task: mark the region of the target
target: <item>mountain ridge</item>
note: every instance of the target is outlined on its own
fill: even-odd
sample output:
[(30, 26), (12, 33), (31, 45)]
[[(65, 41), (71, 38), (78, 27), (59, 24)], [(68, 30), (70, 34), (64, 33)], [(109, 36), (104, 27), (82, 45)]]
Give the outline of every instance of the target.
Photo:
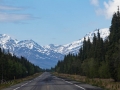
[[(19, 57), (22, 56), (26, 57), (31, 62), (35, 64), (40, 66), (42, 68), (50, 68), (56, 65), (56, 64), (58, 60), (62, 60), (66, 54), (71, 53), (77, 54), (80, 48), (81, 47), (82, 47), (83, 42), (84, 38), (80, 39), (76, 41), (74, 41), (71, 43), (70, 43), (63, 45), (57, 45), (51, 44), (44, 46), (42, 46), (37, 43), (31, 39), (32, 40), (25, 40), (19, 41), (16, 39), (11, 38), (11, 37), (5, 34), (0, 34), (0, 47), (6, 49), (4, 50), (8, 50), (9, 48), (10, 53), (14, 54)], [(110, 33), (108, 28), (103, 28), (105, 29), (100, 29), (99, 31), (101, 35), (101, 36), (103, 39), (104, 40), (108, 37), (109, 33)], [(95, 30), (92, 32), (87, 33), (84, 37), (85, 37), (87, 41), (88, 37), (89, 37), (91, 42), (92, 42), (92, 40), (94, 33), (97, 34), (98, 30)]]

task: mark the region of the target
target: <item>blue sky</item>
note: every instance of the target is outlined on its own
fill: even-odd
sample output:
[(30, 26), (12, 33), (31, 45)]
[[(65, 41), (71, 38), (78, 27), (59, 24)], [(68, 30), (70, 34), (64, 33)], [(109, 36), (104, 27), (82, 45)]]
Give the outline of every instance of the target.
[(109, 28), (111, 24), (111, 18), (113, 14), (117, 9), (118, 3), (120, 6), (120, 0), (0, 0), (0, 33), (3, 34), (7, 34), (11, 36), (11, 37), (19, 40), (24, 40), (31, 39), (35, 41), (39, 44), (41, 45), (54, 44), (61, 44), (61, 45), (69, 43), (74, 41), (80, 39), (85, 36), (85, 34), (90, 32), (98, 28)]

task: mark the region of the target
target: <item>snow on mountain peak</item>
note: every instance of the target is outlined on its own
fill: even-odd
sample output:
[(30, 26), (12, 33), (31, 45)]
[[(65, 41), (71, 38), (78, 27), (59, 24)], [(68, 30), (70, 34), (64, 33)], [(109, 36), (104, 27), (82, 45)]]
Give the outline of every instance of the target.
[(99, 31), (101, 36), (103, 39), (104, 40), (109, 36), (110, 32), (108, 28), (103, 28), (105, 29), (102, 29)]
[(11, 39), (11, 37), (5, 34), (0, 34), (0, 43), (5, 44), (7, 42)]
[[(89, 37), (91, 42), (92, 42), (92, 41), (95, 33), (97, 36), (98, 30), (97, 28), (96, 30), (95, 30), (92, 32), (90, 32), (83, 37), (83, 38), (68, 44), (61, 46), (63, 47), (58, 47), (57, 50), (59, 51), (56, 51), (63, 54), (67, 54), (71, 52), (72, 53), (77, 54), (81, 46), (83, 45), (84, 37), (85, 37), (87, 41)], [(110, 33), (109, 28), (103, 28), (105, 29), (100, 29), (99, 31), (101, 38), (103, 38), (104, 41), (106, 39)]]
[(5, 34), (0, 34), (0, 44), (3, 43), (1, 44), (6, 44), (7, 42), (11, 42), (12, 41), (17, 44), (19, 41), (10, 37), (9, 35)]
[[(98, 29), (95, 30), (92, 32), (87, 33), (83, 38), (78, 40), (71, 43), (70, 43), (63, 45), (56, 45), (52, 44), (44, 46), (45, 48), (53, 50), (56, 52), (60, 53), (64, 55), (69, 54), (67, 53), (72, 53), (77, 54), (81, 46), (83, 45), (84, 37), (85, 37), (87, 41), (89, 36), (90, 41), (92, 42), (94, 35), (95, 33), (97, 37)], [(101, 36), (101, 39), (102, 37), (104, 41), (106, 39), (110, 33), (109, 28), (103, 28), (105, 29), (100, 29), (99, 32)]]
[[(77, 54), (79, 51), (80, 47), (82, 47), (84, 39), (84, 38), (78, 40), (68, 44), (64, 45), (58, 45), (50, 44), (45, 46), (41, 46), (34, 41), (32, 40), (28, 40), (18, 41), (15, 39), (13, 39), (9, 36), (5, 34), (0, 34), (0, 47), (1, 47), (8, 50), (8, 48), (10, 52), (13, 53), (18, 56), (23, 56), (25, 57), (33, 63), (40, 66), (42, 68), (50, 68), (55, 65), (56, 65), (56, 64), (58, 60), (62, 60), (66, 54), (71, 53)], [(108, 28), (104, 28), (99, 30), (101, 37), (104, 41), (107, 38), (110, 33), (109, 29)], [(87, 41), (89, 36), (91, 43), (94, 36), (95, 33), (97, 36), (98, 30), (94, 30), (93, 32), (90, 32), (84, 36), (86, 39)]]
[(18, 40), (14, 39), (13, 39), (9, 36), (5, 34), (0, 34), (0, 47), (5, 48), (3, 49), (8, 49), (13, 50), (15, 46), (18, 42)]

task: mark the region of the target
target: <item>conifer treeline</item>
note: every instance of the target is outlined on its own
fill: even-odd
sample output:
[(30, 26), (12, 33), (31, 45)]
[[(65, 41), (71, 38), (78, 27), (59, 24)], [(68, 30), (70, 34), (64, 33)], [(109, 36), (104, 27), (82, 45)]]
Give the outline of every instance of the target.
[(75, 55), (69, 54), (64, 57), (64, 60), (58, 62), (56, 66), (55, 65), (55, 70), (58, 72), (62, 73), (77, 74), (83, 75), (92, 78), (112, 78), (116, 81), (120, 81), (120, 17), (119, 8), (118, 10), (113, 16), (111, 23), (110, 30), (110, 34), (108, 38), (104, 42), (103, 40), (100, 36), (99, 29), (97, 35), (94, 34), (93, 41), (91, 44), (89, 37), (87, 41), (84, 37), (84, 40), (82, 48), (80, 48), (78, 55)]
[(7, 54), (4, 50), (3, 48), (3, 51), (0, 47), (0, 80), (4, 80), (2, 79), (7, 80), (12, 80), (16, 78), (16, 79), (18, 78), (22, 78), (36, 73), (41, 71), (41, 69), (37, 66), (36, 66), (30, 62), (25, 58), (21, 56), (20, 58), (19, 58), (14, 55), (11, 55), (8, 51)]

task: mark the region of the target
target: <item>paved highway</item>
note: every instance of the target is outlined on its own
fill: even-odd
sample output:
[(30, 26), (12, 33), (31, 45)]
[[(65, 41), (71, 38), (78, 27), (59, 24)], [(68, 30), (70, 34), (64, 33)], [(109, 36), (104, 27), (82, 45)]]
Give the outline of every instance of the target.
[(56, 77), (57, 76), (52, 76), (50, 73), (46, 72), (44, 73), (38, 77), (32, 80), (23, 82), (23, 83), (18, 84), (2, 90), (103, 90), (103, 89), (96, 87), (91, 86), (91, 85), (79, 83), (74, 81), (70, 81), (68, 80), (69, 81)]

